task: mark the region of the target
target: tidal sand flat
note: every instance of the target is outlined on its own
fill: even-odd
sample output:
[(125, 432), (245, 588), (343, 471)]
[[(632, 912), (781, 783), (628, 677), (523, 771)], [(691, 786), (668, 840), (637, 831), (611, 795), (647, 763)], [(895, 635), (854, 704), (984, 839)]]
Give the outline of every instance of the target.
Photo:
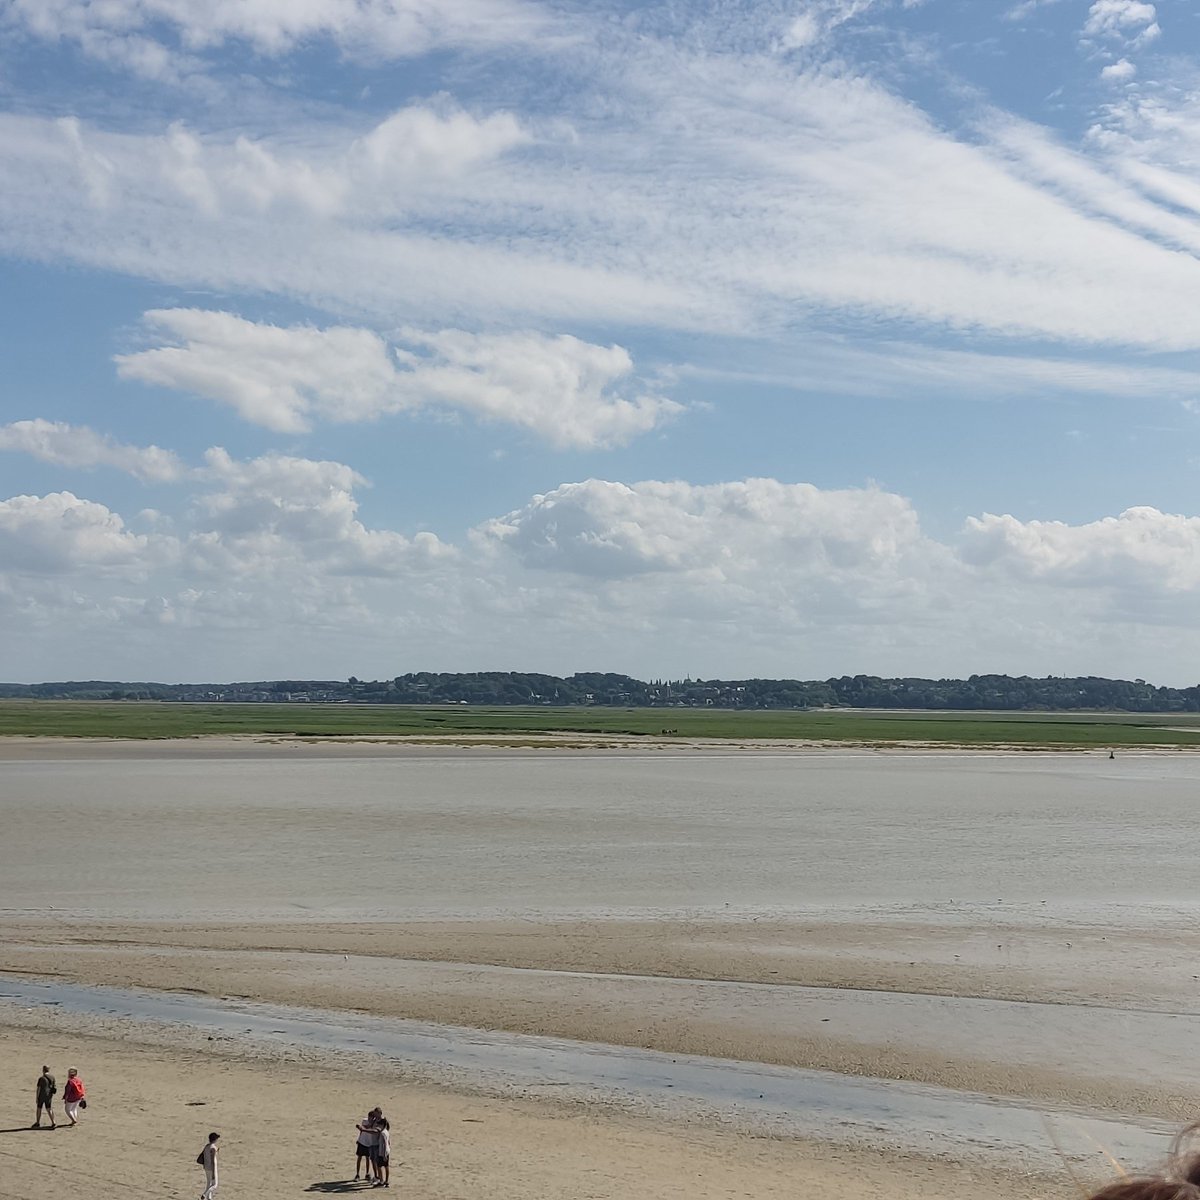
[(946, 923), (1000, 919), (1148, 924), (1200, 908), (1182, 881), (1192, 874), (1193, 800), (1200, 760), (1189, 755), (944, 755), (817, 754), (769, 755), (502, 754), (474, 751), (355, 753), (339, 747), (297, 759), (287, 748), (260, 757), (162, 757), (152, 744), (144, 756), (10, 761), (3, 763), (5, 839), (0, 851), (0, 907), (10, 913), (135, 920), (410, 920), (415, 918), (738, 917), (940, 914)]
[(930, 1084), (1139, 1120), (1179, 1121), (1200, 1103), (1177, 1046), (1200, 1033), (1191, 965), (1200, 950), (1188, 852), (1200, 762), (1189, 756), (774, 754), (533, 754), (333, 748), (244, 753), (157, 747), (87, 758), (17, 757), (3, 763), (0, 970), (36, 977), (228, 996)]

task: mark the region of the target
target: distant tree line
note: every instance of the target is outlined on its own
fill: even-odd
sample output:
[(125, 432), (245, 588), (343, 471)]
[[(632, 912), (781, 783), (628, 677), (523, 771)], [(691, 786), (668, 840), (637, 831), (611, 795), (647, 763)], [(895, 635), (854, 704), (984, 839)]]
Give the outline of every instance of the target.
[(694, 679), (643, 681), (621, 674), (584, 672), (565, 677), (524, 672), (413, 673), (371, 682), (352, 677), (344, 681), (283, 680), (219, 684), (172, 684), (99, 681), (0, 685), (0, 698), (153, 700), (185, 702), (240, 702), (516, 705), (636, 707), (715, 707), (729, 709), (806, 709), (827, 707), (974, 710), (1101, 710), (1163, 713), (1200, 711), (1200, 687), (1160, 688), (1139, 680), (1116, 680), (1099, 677), (1046, 677), (974, 675), (964, 679), (885, 678), (865, 675), (845, 676), (819, 681), (780, 679), (707, 680)]

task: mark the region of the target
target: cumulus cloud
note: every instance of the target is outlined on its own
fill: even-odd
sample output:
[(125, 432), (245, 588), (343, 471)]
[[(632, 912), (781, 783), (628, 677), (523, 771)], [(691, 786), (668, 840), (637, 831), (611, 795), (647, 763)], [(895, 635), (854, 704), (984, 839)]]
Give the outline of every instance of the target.
[(71, 467), (89, 468), (104, 466), (124, 471), (147, 483), (174, 482), (184, 475), (186, 468), (175, 453), (155, 446), (141, 447), (127, 445), (87, 427), (39, 419), (15, 421), (0, 427), (0, 450), (22, 452), (44, 462)]
[(149, 532), (133, 533), (120, 516), (101, 503), (61, 491), (44, 496), (17, 496), (0, 503), (0, 574), (63, 574), (81, 576), (99, 569), (113, 577), (144, 578), (151, 571), (170, 567), (181, 579), (219, 576), (227, 587), (244, 578), (295, 583), (298, 578), (393, 577), (453, 560), (457, 551), (425, 531), (408, 537), (394, 531), (367, 528), (359, 518), (356, 490), (367, 486), (367, 480), (345, 464), (272, 454), (246, 460), (235, 459), (221, 447), (208, 450), (203, 465), (183, 477), (196, 487), (187, 514), (174, 523), (152, 509), (139, 514), (138, 521)]
[(403, 330), (396, 345), (369, 330), (345, 327), (282, 327), (252, 322), (229, 313), (187, 309), (147, 312), (145, 321), (160, 338), (176, 343), (117, 357), (121, 377), (193, 393), (229, 405), (248, 421), (284, 432), (306, 431), (314, 421), (355, 422), (422, 407), (448, 408), (524, 428), (560, 448), (619, 445), (658, 426), (681, 410), (678, 403), (633, 385), (633, 360), (621, 346), (598, 346), (567, 335), (551, 336), (535, 333), (480, 334), (454, 330)]
[(368, 530), (357, 518), (358, 504), (352, 489), (367, 482), (346, 465), (271, 454), (251, 461), (236, 461), (220, 448), (207, 452), (205, 474), (215, 486), (196, 500), (195, 530), (187, 542), (188, 559), (200, 569), (237, 575), (272, 574), (294, 567), (318, 565), (330, 575), (394, 575), (454, 553), (432, 534), (420, 533), (412, 540), (392, 531)]
[(0, 611), (9, 634), (8, 670), (44, 678), (86, 661), (93, 675), (122, 674), (132, 630), (159, 657), (143, 660), (142, 676), (210, 678), (335, 673), (348, 659), (402, 669), (406, 662), (469, 670), (480, 665), (563, 670), (597, 661), (636, 673), (678, 668), (710, 674), (965, 673), (971, 670), (1038, 670), (1048, 654), (1062, 670), (1174, 675), (1182, 644), (1200, 650), (1192, 625), (1200, 586), (1200, 518), (1141, 508), (1080, 525), (985, 514), (970, 519), (952, 544), (928, 536), (908, 499), (880, 488), (828, 490), (766, 478), (705, 485), (655, 479), (631, 484), (595, 479), (563, 484), (472, 530), (459, 546), (364, 523), (355, 497), (365, 481), (347, 464), (270, 455), (243, 461), (215, 448), (192, 478), (195, 494), (175, 533), (134, 533), (110, 507), (65, 492), (0, 502)]
[(1058, 521), (1021, 521), (1010, 515), (986, 515), (966, 521), (963, 555), (974, 566), (1000, 569), (1033, 580), (1075, 588), (1141, 589), (1148, 593), (1195, 593), (1200, 587), (1200, 518), (1166, 513), (1142, 505), (1098, 521), (1074, 526)]
[(102, 504), (78, 498), (70, 492), (60, 492), (42, 496), (20, 495), (0, 502), (0, 564), (5, 572), (45, 574), (75, 573), (133, 566), (142, 570), (149, 566), (149, 557), (156, 549), (148, 537), (130, 532), (120, 517)]
[(424, 106), (411, 106), (396, 111), (366, 134), (353, 142), (347, 154), (349, 171), (363, 176), (373, 175), (378, 184), (394, 186), (401, 183), (412, 186), (431, 173), (451, 175), (497, 159), (511, 150), (533, 141), (533, 135), (512, 113), (501, 111), (477, 117), (444, 103), (439, 110)]
[(1102, 80), (1109, 83), (1120, 84), (1126, 83), (1137, 76), (1137, 67), (1126, 58), (1122, 58), (1116, 62), (1108, 65), (1101, 70), (1100, 75)]
[(682, 410), (681, 404), (641, 388), (634, 379), (634, 363), (628, 352), (619, 345), (599, 346), (568, 335), (548, 336), (540, 333), (476, 334), (451, 329), (429, 333), (408, 329), (403, 337), (418, 350), (398, 352), (404, 369), (400, 382), (423, 403), (447, 405), (491, 420), (524, 427), (558, 448), (620, 445), (663, 424)]
[(312, 420), (354, 421), (371, 419), (402, 404), (393, 394), (397, 368), (384, 340), (368, 330), (344, 327), (321, 330), (310, 327), (285, 328), (247, 321), (231, 313), (189, 309), (148, 311), (144, 318), (151, 331), (171, 344), (116, 357), (120, 377), (185, 391), (227, 404), (245, 420), (283, 433), (309, 430)]
[(358, 503), (353, 491), (367, 482), (347, 465), (272, 454), (248, 461), (234, 460), (225, 450), (216, 447), (206, 454), (203, 476), (214, 485), (195, 500), (194, 531), (185, 545), (189, 561), (200, 570), (238, 576), (260, 574), (269, 577), (293, 568), (318, 566), (328, 575), (394, 576), (453, 555), (454, 551), (429, 533), (419, 533), (411, 539), (392, 531), (367, 529), (357, 517)]
[(1141, 0), (1093, 0), (1084, 27), (1084, 33), (1087, 37), (1123, 40), (1136, 47), (1144, 45), (1157, 38), (1161, 34), (1155, 5)]
[(624, 578), (652, 572), (699, 573), (714, 582), (740, 579), (755, 571), (806, 571), (823, 578), (890, 570), (922, 541), (916, 514), (904, 498), (875, 489), (824, 491), (808, 484), (785, 484), (769, 478), (703, 486), (679, 482), (649, 481), (632, 485), (594, 480), (563, 485), (479, 529), (482, 538), (502, 544), (528, 566), (609, 578)]

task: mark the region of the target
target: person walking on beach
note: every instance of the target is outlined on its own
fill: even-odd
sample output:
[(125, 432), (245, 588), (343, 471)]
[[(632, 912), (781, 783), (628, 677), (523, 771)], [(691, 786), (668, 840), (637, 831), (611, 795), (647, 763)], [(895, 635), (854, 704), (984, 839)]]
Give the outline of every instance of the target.
[(48, 1066), (43, 1066), (42, 1071), (36, 1082), (36, 1121), (30, 1128), (40, 1128), (43, 1108), (49, 1120), (49, 1128), (54, 1129), (56, 1124), (52, 1109), (53, 1097), (57, 1090), (56, 1082)]
[(197, 1157), (197, 1163), (204, 1168), (206, 1180), (206, 1186), (199, 1200), (212, 1200), (218, 1190), (218, 1142), (220, 1134), (212, 1131), (208, 1136), (208, 1142)]
[(391, 1148), (390, 1125), (387, 1119), (380, 1116), (378, 1120), (378, 1143), (376, 1149), (375, 1161), (376, 1175), (375, 1186), (390, 1187), (390, 1152)]
[(72, 1128), (78, 1124), (78, 1116), (80, 1109), (86, 1107), (86, 1095), (84, 1083), (76, 1068), (71, 1067), (68, 1071), (68, 1078), (63, 1091), (64, 1110)]
[(372, 1175), (372, 1164), (378, 1139), (375, 1123), (377, 1110), (373, 1109), (367, 1115), (356, 1127), (358, 1134), (356, 1145), (356, 1173), (353, 1181), (359, 1181), (361, 1168), (363, 1178), (369, 1182)]

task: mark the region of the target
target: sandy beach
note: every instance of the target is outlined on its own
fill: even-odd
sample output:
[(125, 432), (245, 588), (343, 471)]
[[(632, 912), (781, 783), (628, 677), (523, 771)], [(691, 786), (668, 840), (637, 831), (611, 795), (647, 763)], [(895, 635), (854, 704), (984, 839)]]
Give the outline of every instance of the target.
[[(12, 978), (175, 992), (822, 1071), (1011, 1098), (1012, 1104), (1180, 1125), (1200, 1110), (1200, 1090), (1178, 1045), (1200, 1035), (1193, 1007), (1200, 933), (1186, 892), (1146, 892), (1129, 857), (1162, 863), (1184, 846), (1198, 770), (1189, 756), (1145, 756), (1113, 764), (1070, 755), (598, 753), (376, 746), (221, 743), (3, 745), (6, 839), (0, 846), (0, 972)], [(406, 1187), (420, 1196), (777, 1196), (811, 1184), (896, 1200), (960, 1191), (1041, 1196), (1071, 1185), (917, 1150), (899, 1159), (845, 1139), (752, 1136), (716, 1122), (522, 1094), (503, 1097), (435, 1085), (363, 1055), (198, 1041), (194, 1031), (3, 1006), (0, 1065), (30, 1086), (7, 1093), (0, 1198), (33, 1200), (45, 1171), (93, 1173), (98, 1197), (132, 1189), (185, 1196), (197, 1147), (173, 1141), (225, 1125), (229, 1195), (242, 1145), (263, 1195), (340, 1191), (357, 1110), (378, 1102), (405, 1113)], [(62, 1074), (72, 1058), (111, 1096), (47, 1155), (47, 1135), (19, 1133), (42, 1056)], [(120, 1148), (111, 1171), (76, 1150), (103, 1120), (105, 1144)], [(172, 1167), (163, 1175), (146, 1114), (175, 1113), (168, 1124)], [(252, 1131), (262, 1109), (287, 1115), (265, 1144)]]
[[(984, 1197), (1032, 1197), (1047, 1194), (1048, 1181), (902, 1156), (889, 1158), (800, 1141), (744, 1137), (716, 1130), (627, 1119), (544, 1101), (491, 1100), (395, 1083), (369, 1061), (359, 1070), (309, 1054), (304, 1061), (244, 1055), (226, 1050), (139, 1046), (134, 1040), (85, 1036), (50, 1018), (41, 1029), (0, 1027), (0, 1075), (8, 1081), (0, 1111), (0, 1198), (28, 1200), (53, 1192), (107, 1199), (130, 1195), (185, 1197), (197, 1193), (202, 1175), (193, 1160), (210, 1129), (222, 1132), (222, 1196), (257, 1195), (269, 1200), (303, 1194), (347, 1194), (363, 1188), (352, 1184), (354, 1123), (373, 1104), (382, 1106), (396, 1129), (392, 1187), (417, 1200), (524, 1196), (530, 1200), (602, 1200), (793, 1196), (823, 1189), (881, 1200), (951, 1197), (969, 1191)], [(90, 1105), (77, 1129), (29, 1131), (34, 1080), (44, 1058), (63, 1078), (67, 1064), (78, 1065), (87, 1082)]]

